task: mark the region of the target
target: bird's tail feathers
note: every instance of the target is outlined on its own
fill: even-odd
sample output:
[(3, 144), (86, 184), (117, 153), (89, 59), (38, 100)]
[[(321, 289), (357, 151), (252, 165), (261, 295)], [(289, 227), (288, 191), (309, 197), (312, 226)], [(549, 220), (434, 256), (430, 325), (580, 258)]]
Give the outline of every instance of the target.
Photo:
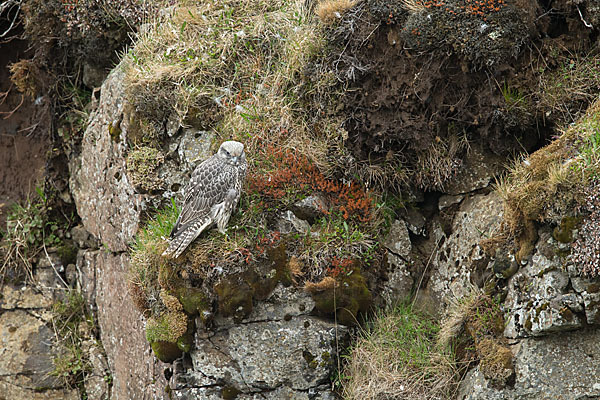
[(178, 258), (190, 244), (194, 240), (199, 236), (201, 232), (209, 226), (211, 222), (211, 218), (206, 217), (191, 224), (180, 232), (174, 237), (169, 239), (169, 244), (166, 250), (162, 254), (162, 256), (170, 256), (173, 258)]

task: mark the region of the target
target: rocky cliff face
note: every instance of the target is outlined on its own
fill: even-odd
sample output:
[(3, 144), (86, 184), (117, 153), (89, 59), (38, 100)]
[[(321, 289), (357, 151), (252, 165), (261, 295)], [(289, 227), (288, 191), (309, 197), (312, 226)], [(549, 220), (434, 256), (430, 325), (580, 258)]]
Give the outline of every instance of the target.
[[(240, 322), (216, 314), (212, 326), (195, 330), (193, 350), (171, 366), (157, 361), (143, 335), (145, 319), (135, 308), (127, 290), (126, 273), (130, 260), (126, 249), (139, 224), (145, 195), (138, 195), (129, 183), (122, 149), (126, 147), (128, 126), (121, 122), (119, 137), (111, 138), (110, 127), (113, 120), (127, 121), (119, 102), (122, 75), (117, 67), (104, 84), (99, 105), (84, 138), (82, 155), (72, 162), (71, 188), (84, 226), (105, 243), (104, 250), (81, 250), (78, 263), (89, 300), (97, 309), (99, 325), (113, 375), (112, 398), (167, 398), (166, 388), (181, 398), (220, 398), (227, 393), (237, 393), (239, 398), (328, 398), (333, 396), (328, 385), (335, 355), (348, 334), (347, 327), (311, 316), (315, 301), (300, 289), (279, 285)], [(421, 263), (427, 277), (417, 295), (424, 307), (443, 315), (450, 299), (464, 296), (473, 284), (481, 284), (495, 273), (506, 288), (505, 311), (508, 317), (505, 333), (514, 356), (514, 382), (504, 389), (495, 389), (475, 367), (461, 385), (461, 399), (508, 398), (523, 399), (544, 394), (550, 399), (575, 392), (591, 397), (598, 394), (592, 377), (600, 373), (594, 359), (600, 356), (596, 331), (589, 328), (597, 323), (598, 307), (595, 290), (597, 283), (580, 277), (565, 262), (560, 251), (565, 245), (554, 239), (548, 227), (540, 226), (539, 238), (531, 257), (518, 263), (510, 260), (503, 270), (501, 260), (487, 257), (479, 243), (499, 231), (503, 213), (502, 200), (487, 186), (496, 172), (494, 159), (481, 159), (480, 179), (467, 179), (459, 192), (437, 198), (437, 216), (418, 229), (420, 219), (413, 214), (395, 222), (386, 241), (388, 249), (388, 280), (382, 284), (382, 296), (390, 301), (406, 296), (421, 277), (414, 266)], [(577, 370), (584, 368), (589, 381), (583, 384)], [(207, 326), (199, 318), (196, 327)], [(186, 139), (175, 136), (174, 141)]]
[[(397, 9), (376, 1), (364, 2), (339, 19), (344, 29), (329, 28), (334, 39), (343, 42), (349, 69), (372, 57), (374, 67), (364, 69), (335, 114), (353, 109), (341, 137), (351, 135), (349, 166), (335, 177), (360, 175), (366, 186), (397, 181), (403, 177), (377, 177), (378, 168), (419, 166), (406, 187), (408, 200), (394, 209), (385, 237), (363, 240), (360, 255), (377, 259), (370, 270), (346, 269), (339, 258), (323, 280), (299, 284), (290, 266), (298, 259), (285, 257), (284, 274), (273, 257), (251, 269), (248, 254), (240, 252), (231, 271), (204, 260), (209, 269), (193, 269), (191, 256), (171, 271), (183, 289), (209, 289), (201, 307), (185, 314), (187, 342), (176, 348), (174, 357), (166, 357), (151, 346), (146, 330), (154, 317), (152, 307), (139, 311), (129, 272), (137, 261), (131, 257), (131, 244), (157, 208), (182, 196), (181, 191), (197, 161), (211, 155), (218, 133), (196, 120), (189, 127), (165, 104), (161, 121), (139, 118), (152, 112), (128, 101), (123, 64), (117, 66), (103, 83), (80, 142), (69, 153), (69, 188), (59, 188), (65, 202), (73, 201), (82, 224), (63, 233), (79, 250), (71, 263), (62, 261), (57, 248), (49, 247), (35, 259), (30, 284), (2, 283), (0, 295), (0, 399), (77, 399), (84, 391), (88, 399), (334, 399), (332, 379), (339, 372), (341, 355), (371, 304), (384, 307), (413, 296), (415, 307), (444, 321), (456, 303), (475, 291), (493, 295), (505, 321), (491, 346), (500, 361), (490, 365), (479, 347), (457, 391), (458, 399), (543, 399), (600, 397), (600, 345), (600, 277), (584, 277), (570, 253), (581, 234), (565, 218), (530, 218), (527, 234), (518, 231), (519, 252), (507, 245), (489, 253), (489, 241), (505, 239), (508, 207), (493, 184), (505, 171), (506, 147), (519, 143), (531, 150), (545, 144), (542, 136), (597, 95), (597, 89), (568, 100), (560, 90), (576, 70), (594, 82), (597, 59), (572, 60), (561, 68), (547, 56), (576, 42), (591, 48), (597, 39), (598, 8), (589, 2), (552, 1), (543, 13), (536, 2), (523, 7), (523, 15), (516, 18), (515, 3), (487, 23), (474, 27), (475, 13), (453, 21), (482, 37), (484, 48), (469, 46), (456, 35), (438, 47), (435, 26), (448, 28), (443, 14), (458, 10), (435, 5), (432, 12)], [(76, 389), (49, 373), (59, 351), (51, 346), (55, 336), (52, 305), (63, 300), (66, 286), (82, 292), (97, 328), (81, 346), (88, 361), (83, 386)], [(319, 227), (317, 221), (328, 207), (327, 182), (319, 175), (320, 189), (280, 210), (261, 209), (275, 223), (272, 230), (295, 239), (354, 234), (346, 222)], [(237, 97), (226, 91), (210, 101), (210, 110), (226, 113), (223, 98), (233, 103), (228, 128), (239, 118), (265, 132), (275, 129), (247, 112), (254, 98), (241, 92)], [(539, 44), (544, 66), (525, 56), (524, 43)], [(372, 146), (378, 160), (371, 173), (355, 169), (370, 158)], [(365, 23), (355, 37), (339, 36), (353, 23)], [(429, 26), (426, 32), (399, 30), (403, 24)], [(548, 97), (527, 87), (538, 78)], [(397, 163), (404, 148), (411, 150), (409, 164)], [(156, 274), (162, 288), (170, 285), (163, 269)], [(562, 164), (568, 167), (584, 156), (571, 154)], [(399, 49), (398, 42), (411, 45), (417, 56)], [(477, 346), (476, 327), (463, 324)], [(514, 54), (516, 66), (506, 66), (504, 58)], [(474, 143), (452, 142), (463, 135)], [(235, 44), (247, 34), (235, 31)], [(439, 95), (449, 82), (454, 91)], [(276, 127), (283, 136), (287, 120)], [(448, 79), (443, 66), (452, 64)], [(568, 209), (564, 216), (571, 218), (576, 210)], [(431, 165), (437, 155), (445, 162)], [(505, 36), (516, 40), (495, 41)]]
[[(168, 398), (174, 395), (180, 398), (220, 398), (237, 394), (239, 398), (332, 398), (329, 380), (340, 344), (347, 341), (348, 328), (310, 315), (316, 306), (310, 295), (297, 288), (277, 286), (264, 301), (258, 302), (248, 316), (237, 322), (217, 314), (211, 327), (194, 331), (193, 350), (171, 366), (156, 360), (144, 335), (146, 320), (136, 308), (128, 290), (127, 273), (130, 260), (127, 250), (139, 226), (141, 211), (150, 204), (147, 195), (137, 194), (130, 183), (124, 155), (128, 145), (129, 117), (124, 111), (120, 99), (123, 94), (123, 75), (118, 66), (104, 83), (98, 107), (91, 119), (83, 139), (81, 155), (71, 162), (71, 190), (84, 227), (104, 244), (100, 250), (82, 249), (78, 256), (77, 266), (81, 272), (81, 284), (89, 301), (97, 311), (98, 322), (113, 376), (112, 399)], [(174, 137), (172, 147), (181, 151), (174, 154), (185, 154), (187, 135)], [(161, 175), (169, 179), (173, 176), (182, 172), (162, 170)], [(121, 121), (118, 135), (110, 135), (116, 121)], [(197, 327), (206, 326), (199, 316)]]

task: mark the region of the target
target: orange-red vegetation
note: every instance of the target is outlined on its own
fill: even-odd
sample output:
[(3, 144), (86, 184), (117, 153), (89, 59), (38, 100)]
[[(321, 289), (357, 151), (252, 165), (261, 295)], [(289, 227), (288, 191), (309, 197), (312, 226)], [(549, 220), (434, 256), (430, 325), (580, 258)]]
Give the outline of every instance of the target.
[(296, 151), (288, 149), (284, 150), (275, 148), (270, 145), (258, 150), (260, 157), (264, 157), (271, 167), (266, 171), (252, 168), (247, 179), (250, 193), (257, 193), (267, 202), (280, 201), (287, 195), (309, 194), (316, 191), (321, 192), (328, 196), (332, 210), (322, 210), (326, 213), (339, 211), (344, 219), (355, 219), (361, 222), (367, 222), (371, 219), (374, 202), (369, 193), (364, 190), (362, 186), (355, 182), (346, 184), (326, 178), (306, 156)]
[(354, 263), (352, 259), (346, 258), (339, 258), (336, 256), (334, 256), (331, 261), (331, 266), (327, 270), (327, 275), (335, 278), (339, 275), (343, 273), (347, 273), (354, 268)]

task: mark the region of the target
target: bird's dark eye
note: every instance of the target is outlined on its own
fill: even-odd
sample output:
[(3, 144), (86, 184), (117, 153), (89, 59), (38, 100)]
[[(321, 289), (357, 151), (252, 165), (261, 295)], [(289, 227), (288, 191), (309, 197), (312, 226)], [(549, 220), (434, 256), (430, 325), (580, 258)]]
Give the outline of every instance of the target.
[(225, 153), (225, 154), (229, 156), (230, 154), (227, 150), (223, 149)]

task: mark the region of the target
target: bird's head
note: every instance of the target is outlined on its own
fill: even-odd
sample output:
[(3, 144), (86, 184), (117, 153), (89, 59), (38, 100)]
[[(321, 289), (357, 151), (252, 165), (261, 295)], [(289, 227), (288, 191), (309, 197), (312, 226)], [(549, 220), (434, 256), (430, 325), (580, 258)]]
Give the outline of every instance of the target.
[(232, 165), (238, 165), (245, 162), (244, 144), (236, 141), (224, 141), (221, 145), (217, 153), (217, 155), (223, 159), (228, 163)]

